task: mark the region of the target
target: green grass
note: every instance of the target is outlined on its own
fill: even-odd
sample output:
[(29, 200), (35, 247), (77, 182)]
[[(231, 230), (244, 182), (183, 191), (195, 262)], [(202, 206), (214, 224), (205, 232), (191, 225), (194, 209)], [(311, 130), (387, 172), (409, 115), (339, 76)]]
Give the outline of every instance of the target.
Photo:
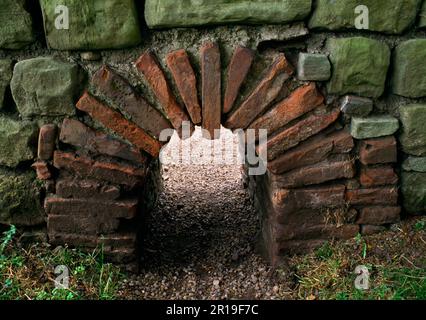
[[(19, 245), (15, 240), (16, 229), (12, 225), (9, 230), (4, 233), (0, 241), (0, 300), (26, 299), (31, 300), (71, 300), (92, 299), (111, 300), (117, 298), (118, 283), (124, 276), (117, 267), (103, 262), (102, 248), (97, 249), (90, 253), (86, 253), (80, 250), (59, 247), (54, 249), (41, 244), (37, 244), (26, 248)], [(65, 265), (69, 271), (69, 287), (65, 289), (55, 288), (55, 280), (57, 276), (54, 272), (55, 268), (60, 265)]]

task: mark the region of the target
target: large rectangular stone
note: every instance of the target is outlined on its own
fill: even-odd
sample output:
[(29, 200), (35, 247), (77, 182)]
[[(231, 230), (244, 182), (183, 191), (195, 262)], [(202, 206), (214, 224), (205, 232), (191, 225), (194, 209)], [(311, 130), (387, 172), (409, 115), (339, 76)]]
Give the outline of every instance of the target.
[(327, 49), (330, 54), (330, 59), (332, 66), (332, 77), (328, 84), (328, 90), (329, 94), (345, 95), (349, 93), (367, 97), (380, 97), (384, 91), (387, 73), (390, 62), (391, 53), (387, 44), (381, 41), (363, 37), (355, 37), (351, 38), (330, 38), (327, 42)]
[(137, 69), (144, 75), (152, 90), (159, 101), (174, 128), (179, 132), (181, 132), (182, 126), (185, 121), (189, 122), (190, 120), (182, 107), (178, 104), (172, 91), (168, 83), (164, 73), (152, 52), (148, 51), (139, 57), (135, 64)]
[(402, 146), (403, 151), (411, 155), (420, 156), (426, 156), (426, 104), (415, 104), (413, 105), (405, 105), (400, 107), (400, 116), (402, 124), (402, 132), (399, 139)]
[(276, 159), (268, 162), (268, 170), (275, 174), (281, 174), (288, 171), (320, 162), (326, 159), (331, 154), (344, 153), (348, 153), (354, 148), (354, 142), (352, 136), (344, 130), (343, 130), (329, 134), (321, 134), (308, 139), (297, 147), (285, 153)]
[(64, 119), (60, 132), (60, 140), (64, 143), (72, 145), (76, 147), (83, 148), (95, 154), (104, 154), (110, 156), (119, 158), (141, 164), (145, 164), (147, 162), (147, 158), (138, 150), (131, 146), (121, 141), (101, 132), (93, 130), (77, 120), (71, 119)]
[(132, 187), (142, 183), (146, 175), (146, 169), (142, 168), (137, 168), (126, 165), (124, 165), (108, 162), (95, 161), (87, 157), (82, 156), (78, 157), (76, 154), (63, 152), (59, 151), (55, 151), (54, 156), (54, 166), (59, 169), (63, 169), (71, 172), (82, 178), (92, 178), (117, 184), (126, 185)]
[(221, 126), (222, 103), (221, 100), (221, 60), (219, 46), (215, 43), (210, 42), (203, 45), (200, 50), (201, 67), (202, 87), (202, 128), (207, 131), (212, 139), (215, 138), (215, 130), (220, 130)]
[(303, 141), (325, 129), (338, 119), (341, 111), (337, 109), (326, 113), (318, 115), (314, 114), (300, 121), (294, 125), (288, 128), (269, 139), (267, 143), (259, 145), (257, 148), (258, 153), (262, 153), (262, 149), (267, 148), (268, 162), (275, 159), (286, 151), (298, 145)]
[(145, 16), (147, 23), (150, 28), (181, 27), (240, 23), (243, 24), (284, 24), (293, 21), (302, 20), (310, 14), (312, 0), (300, 0), (296, 1), (290, 0), (269, 0), (266, 4), (264, 0), (217, 0), (213, 1), (209, 0), (191, 0), (183, 2), (179, 2), (167, 0), (147, 0), (145, 3)]
[(95, 87), (98, 94), (106, 97), (112, 103), (115, 108), (119, 109), (122, 113), (128, 115), (133, 122), (150, 135), (156, 139), (159, 139), (162, 130), (172, 128), (170, 122), (157, 110), (150, 105), (142, 96), (138, 94), (128, 81), (116, 73), (111, 68), (104, 66), (92, 76), (92, 83)]
[[(134, 0), (92, 0), (88, 1), (72, 0), (41, 0), (40, 2), (43, 15), (45, 31), (48, 44), (50, 48), (60, 50), (82, 50), (119, 49), (136, 45), (141, 42), (141, 34), (139, 26), (138, 12)], [(68, 28), (57, 28), (57, 21), (66, 14), (69, 16), (69, 23)], [(67, 10), (57, 10), (63, 8), (60, 6), (65, 6)]]
[(268, 72), (258, 85), (240, 106), (233, 112), (229, 116), (226, 121), (224, 126), (230, 129), (245, 129), (257, 118), (277, 97), (285, 81), (290, 77), (293, 72), (293, 69), (288, 62), (284, 54), (280, 54), (274, 61)]
[(91, 96), (86, 92), (80, 99), (76, 105), (79, 110), (86, 112), (95, 120), (100, 122), (101, 124), (110, 129), (140, 149), (145, 151), (154, 157), (158, 157), (162, 144), (160, 142), (149, 135), (142, 129), (126, 119), (119, 113), (105, 105), (95, 98)]
[(401, 187), (403, 199), (403, 205), (406, 211), (411, 214), (420, 215), (426, 213), (426, 173), (414, 172), (403, 172), (401, 176)]
[(257, 130), (262, 129), (268, 130), (268, 135), (272, 134), (292, 121), (298, 118), (319, 106), (324, 102), (324, 98), (317, 89), (315, 83), (310, 83), (310, 84), (300, 87), (293, 92), (290, 96), (277, 104), (269, 111), (254, 121), (248, 128)]

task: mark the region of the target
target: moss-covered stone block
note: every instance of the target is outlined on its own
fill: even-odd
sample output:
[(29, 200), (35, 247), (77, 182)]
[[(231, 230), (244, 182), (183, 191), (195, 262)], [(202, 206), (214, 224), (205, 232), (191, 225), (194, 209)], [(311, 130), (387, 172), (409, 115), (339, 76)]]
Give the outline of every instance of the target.
[(11, 167), (15, 167), (22, 162), (33, 159), (35, 154), (33, 145), (36, 140), (38, 129), (36, 125), (27, 121), (19, 121), (11, 119), (7, 117), (1, 116), (0, 119), (0, 165)]
[[(138, 13), (135, 4), (135, 0), (40, 0), (41, 4), (47, 41), (50, 48), (60, 50), (91, 50), (123, 48), (138, 45), (141, 41), (141, 34), (139, 24)], [(57, 28), (55, 22), (59, 14), (54, 11), (60, 5), (68, 7), (69, 21), (69, 29)]]
[(18, 226), (32, 226), (39, 225), (45, 222), (44, 213), (41, 204), (41, 189), (39, 184), (36, 180), (33, 172), (19, 173), (12, 171), (0, 169), (0, 224), (12, 224)]
[(317, 0), (315, 9), (309, 24), (309, 28), (318, 28), (330, 30), (335, 30), (356, 29), (355, 21), (361, 14), (354, 11), (358, 6), (362, 5), (368, 8), (369, 25), (367, 30), (392, 34), (400, 34), (409, 28), (416, 20), (418, 9), (422, 0)]
[(312, 4), (312, 0), (236, 0), (186, 0), (182, 1), (162, 0), (145, 0), (145, 18), (147, 23), (150, 28), (161, 28), (184, 27), (210, 25), (231, 24), (280, 24), (302, 20), (310, 14)]
[(362, 118), (363, 117), (353, 117), (351, 120), (351, 134), (354, 138), (359, 139), (367, 139), (387, 136), (392, 135), (399, 129), (399, 123), (398, 119), (388, 115), (383, 115), (379, 116), (374, 116)]
[(12, 77), (12, 62), (8, 59), (0, 59), (0, 109), (2, 109), (4, 102), (4, 98), (6, 90), (10, 83), (10, 81)]
[(395, 49), (393, 61), (392, 89), (395, 94), (412, 98), (417, 98), (426, 96), (426, 39), (412, 39), (414, 40), (409, 40), (402, 43)]
[(26, 46), (35, 41), (32, 24), (32, 20), (30, 14), (23, 8), (24, 0), (0, 0), (0, 48), (5, 49), (21, 49)]
[(327, 40), (327, 49), (330, 54), (330, 59), (332, 66), (332, 77), (328, 84), (328, 93), (342, 95), (349, 93), (367, 97), (378, 97), (382, 95), (384, 91), (387, 73), (390, 62), (390, 49), (385, 43), (375, 40), (363, 37), (331, 39)]
[(400, 138), (400, 142), (402, 146), (403, 151), (408, 154), (421, 157), (426, 156), (426, 104), (416, 104), (412, 105), (406, 105), (400, 107), (400, 117), (402, 124), (402, 132)]
[(414, 214), (426, 214), (426, 173), (412, 172), (402, 172), (402, 184), (403, 206), (409, 213)]
[(19, 112), (23, 117), (42, 116), (55, 116), (74, 115), (75, 111), (74, 103), (78, 97), (81, 78), (81, 75), (77, 64), (59, 61), (50, 57), (39, 57), (18, 62), (15, 66), (11, 86), (12, 94), (17, 106)]

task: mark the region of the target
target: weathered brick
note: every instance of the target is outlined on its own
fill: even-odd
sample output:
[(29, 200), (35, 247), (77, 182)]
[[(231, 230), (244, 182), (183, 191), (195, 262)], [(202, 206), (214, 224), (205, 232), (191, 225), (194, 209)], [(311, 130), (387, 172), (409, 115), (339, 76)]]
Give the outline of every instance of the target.
[(179, 132), (181, 132), (182, 124), (185, 121), (190, 121), (188, 116), (183, 109), (177, 102), (173, 93), (168, 83), (164, 73), (152, 52), (146, 51), (135, 63), (136, 67), (144, 76), (163, 108), (174, 128)]
[(49, 169), (49, 167), (46, 161), (39, 161), (41, 160), (37, 161), (32, 165), (33, 170), (34, 168), (35, 170), (37, 175), (37, 179), (42, 180), (48, 180), (52, 178), (52, 174)]
[(356, 172), (354, 160), (352, 160), (348, 154), (344, 156), (340, 155), (339, 157), (325, 160), (325, 161), (319, 163), (294, 170), (282, 175), (277, 175), (269, 173), (270, 182), (273, 186), (273, 188), (295, 188), (309, 185), (318, 184), (329, 181), (344, 178), (353, 178)]
[(97, 93), (108, 98), (114, 106), (122, 112), (130, 117), (133, 122), (154, 138), (159, 139), (161, 131), (172, 127), (170, 123), (160, 112), (150, 105), (142, 96), (138, 94), (128, 81), (106, 66), (104, 66), (94, 74), (92, 78), (92, 84), (96, 87)]
[(220, 50), (218, 44), (210, 42), (203, 44), (200, 50), (202, 86), (202, 127), (210, 134), (210, 138), (215, 138), (215, 130), (219, 130), (221, 126), (221, 114), (222, 110), (221, 103), (221, 63)]
[(147, 158), (141, 154), (141, 152), (129, 145), (103, 133), (92, 129), (77, 120), (71, 119), (64, 119), (60, 132), (60, 141), (77, 147), (86, 149), (96, 154), (103, 154), (142, 164), (147, 162)]
[(274, 209), (289, 213), (304, 209), (322, 209), (328, 207), (337, 207), (345, 205), (345, 185), (332, 185), (330, 186), (312, 187), (308, 187), (301, 189), (295, 189), (291, 190), (283, 189), (279, 189), (272, 193), (271, 198), (272, 204)]
[(284, 54), (280, 54), (275, 60), (265, 76), (254, 90), (244, 102), (233, 112), (230, 115), (226, 121), (225, 126), (230, 129), (244, 129), (248, 127), (258, 115), (262, 113), (277, 97), (284, 83), (293, 73), (293, 69), (288, 63)]
[(186, 109), (191, 119), (194, 124), (200, 124), (202, 120), (201, 113), (201, 109), (198, 98), (197, 89), (197, 80), (189, 59), (188, 55), (184, 49), (174, 51), (168, 54), (166, 58), (167, 65), (170, 70), (183, 101), (185, 103)]
[(78, 198), (83, 199), (88, 198), (108, 200), (117, 200), (120, 196), (120, 188), (116, 186), (112, 185), (105, 185), (93, 180), (83, 180), (79, 178), (71, 179), (61, 179), (57, 181), (56, 186), (56, 194), (63, 198)]
[(340, 114), (340, 110), (337, 109), (322, 115), (314, 114), (279, 133), (268, 140), (267, 144), (260, 145), (256, 148), (259, 154), (263, 148), (267, 148), (268, 160), (273, 160), (283, 153), (287, 150), (296, 146), (301, 142), (318, 133), (323, 130), (336, 121)]
[(358, 225), (343, 225), (341, 226), (331, 225), (317, 225), (303, 228), (291, 226), (277, 226), (275, 236), (278, 241), (298, 240), (321, 239), (329, 240), (332, 239), (349, 239), (354, 237), (358, 234), (360, 229)]
[(229, 113), (234, 105), (242, 85), (245, 80), (254, 60), (254, 51), (250, 49), (244, 47), (238, 46), (235, 50), (232, 57), (228, 67), (227, 74), (227, 84), (224, 101), (223, 113)]
[(395, 187), (375, 188), (364, 189), (352, 190), (347, 190), (345, 197), (348, 204), (355, 205), (367, 205), (365, 206), (374, 205), (385, 205), (390, 206), (397, 205), (398, 201), (398, 190), (396, 186)]
[(64, 169), (72, 172), (78, 176), (84, 178), (92, 178), (107, 181), (116, 184), (120, 184), (127, 185), (132, 187), (142, 182), (146, 174), (145, 169), (136, 168), (126, 165), (122, 165), (109, 162), (105, 162), (95, 161), (87, 157), (82, 156), (78, 157), (76, 154), (57, 151), (54, 152), (54, 166), (59, 169)]
[(375, 164), (393, 163), (397, 162), (397, 144), (396, 139), (392, 136), (382, 138), (370, 139), (362, 141), (360, 147), (360, 160), (363, 165)]
[(387, 230), (386, 227), (382, 226), (368, 225), (361, 225), (360, 228), (360, 233), (363, 235), (372, 235), (383, 232)]
[(110, 251), (114, 249), (123, 248), (135, 248), (137, 245), (137, 233), (117, 233), (105, 235), (101, 237), (94, 235), (84, 235), (78, 232), (76, 233), (68, 233), (56, 232), (55, 230), (49, 229), (49, 243), (56, 245), (66, 245), (64, 244), (86, 248), (98, 248), (101, 244), (105, 250)]
[(400, 220), (401, 207), (393, 207), (377, 206), (375, 207), (367, 207), (360, 209), (360, 213), (356, 223), (358, 224), (371, 225), (381, 225), (395, 223), (399, 222)]
[(138, 200), (111, 201), (91, 199), (68, 199), (53, 197), (49, 197), (45, 199), (44, 207), (49, 216), (59, 215), (59, 216), (83, 218), (97, 218), (106, 221), (114, 219), (132, 219), (137, 215), (138, 209)]
[(330, 134), (321, 134), (313, 137), (300, 144), (297, 148), (292, 149), (276, 159), (272, 161), (268, 162), (268, 169), (275, 174), (281, 174), (288, 171), (317, 163), (326, 159), (330, 154), (339, 153), (348, 153), (353, 149), (354, 145), (352, 136), (346, 131), (343, 130), (338, 132), (334, 132)]
[(38, 147), (38, 158), (42, 160), (48, 160), (52, 158), (54, 150), (56, 145), (57, 129), (56, 125), (52, 124), (48, 124), (41, 127), (39, 132)]
[(362, 168), (360, 176), (360, 181), (362, 186), (367, 188), (371, 187), (387, 185), (394, 185), (398, 183), (398, 177), (394, 170), (391, 166), (380, 166), (376, 167), (366, 167)]
[(47, 221), (47, 225), (49, 230), (53, 230), (58, 233), (64, 232), (71, 233), (80, 233), (86, 235), (98, 235), (111, 233), (116, 232), (119, 227), (120, 223), (118, 219), (105, 218), (101, 216), (95, 215), (85, 211), (86, 216), (75, 216), (67, 214), (70, 212), (76, 212), (72, 209), (70, 207), (74, 205), (70, 205), (66, 208), (64, 208), (63, 214), (58, 213), (54, 215), (49, 215)]
[(293, 92), (289, 97), (276, 105), (268, 112), (253, 122), (249, 127), (251, 129), (264, 129), (268, 130), (268, 134), (270, 135), (287, 124), (319, 106), (324, 102), (324, 98), (317, 89), (315, 83), (310, 83), (310, 84), (300, 87)]
[(86, 112), (94, 119), (98, 121), (106, 127), (112, 130), (125, 139), (140, 149), (145, 151), (154, 157), (158, 157), (162, 145), (160, 142), (153, 138), (140, 128), (123, 117), (122, 115), (108, 107), (87, 93), (85, 93), (80, 99), (76, 105), (79, 110)]

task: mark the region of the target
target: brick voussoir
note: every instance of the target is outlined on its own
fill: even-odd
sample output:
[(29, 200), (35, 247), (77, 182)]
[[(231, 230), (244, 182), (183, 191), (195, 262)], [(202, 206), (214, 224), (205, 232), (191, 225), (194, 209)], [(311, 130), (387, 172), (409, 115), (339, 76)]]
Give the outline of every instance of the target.
[(92, 178), (110, 182), (116, 184), (121, 184), (133, 187), (141, 183), (144, 179), (146, 175), (146, 169), (142, 169), (129, 166), (106, 162), (95, 161), (87, 157), (81, 156), (80, 157), (73, 153), (68, 153), (59, 151), (55, 151), (54, 156), (54, 166), (59, 169), (70, 171), (83, 178)]
[(150, 135), (158, 140), (163, 129), (173, 128), (170, 123), (160, 112), (153, 107), (141, 96), (137, 93), (127, 80), (122, 77), (106, 66), (104, 66), (94, 74), (92, 78), (92, 83), (96, 88), (98, 93), (103, 96), (107, 97), (116, 108), (130, 116), (133, 122)]
[(200, 49), (201, 68), (202, 86), (202, 128), (206, 130), (209, 134), (211, 139), (215, 138), (215, 130), (219, 130), (221, 127), (222, 103), (221, 94), (221, 59), (220, 50), (218, 44), (213, 42), (207, 42)]
[(255, 120), (249, 127), (251, 129), (264, 129), (268, 130), (268, 134), (272, 134), (292, 121), (311, 111), (324, 103), (324, 98), (318, 90), (315, 83), (310, 83), (297, 89), (287, 98), (277, 104), (269, 111), (264, 115)]
[(159, 101), (173, 126), (177, 131), (181, 131), (182, 126), (184, 121), (191, 121), (182, 107), (178, 104), (165, 76), (165, 75), (152, 51), (147, 51), (139, 57), (135, 64), (138, 71), (142, 73), (149, 84), (152, 90)]
[(201, 123), (202, 119), (201, 112), (201, 108), (198, 97), (197, 88), (197, 80), (189, 59), (187, 52), (183, 49), (168, 53), (166, 60), (167, 65), (171, 72), (181, 97), (186, 107), (186, 109), (193, 123), (197, 125)]
[(235, 49), (227, 70), (227, 84), (225, 92), (223, 112), (225, 114), (230, 112), (238, 96), (240, 89), (246, 78), (254, 60), (255, 54), (253, 50), (240, 46)]
[(314, 114), (286, 129), (280, 132), (268, 140), (267, 145), (260, 145), (256, 148), (259, 154), (266, 147), (269, 161), (276, 159), (280, 155), (316, 134), (325, 129), (337, 120), (340, 114), (340, 109), (334, 109), (334, 110), (323, 115), (318, 115)]
[(287, 60), (284, 54), (280, 54), (273, 63), (269, 71), (259, 84), (244, 102), (233, 112), (230, 115), (226, 121), (224, 126), (230, 129), (246, 129), (256, 118), (258, 116), (276, 99), (285, 81), (293, 74), (294, 70), (287, 61)]
[(110, 129), (131, 143), (138, 148), (145, 151), (154, 157), (158, 157), (161, 148), (163, 144), (149, 135), (142, 129), (133, 123), (124, 118), (121, 114), (113, 110), (86, 92), (80, 99), (76, 105), (78, 109), (87, 113), (95, 120), (99, 122), (106, 127)]

